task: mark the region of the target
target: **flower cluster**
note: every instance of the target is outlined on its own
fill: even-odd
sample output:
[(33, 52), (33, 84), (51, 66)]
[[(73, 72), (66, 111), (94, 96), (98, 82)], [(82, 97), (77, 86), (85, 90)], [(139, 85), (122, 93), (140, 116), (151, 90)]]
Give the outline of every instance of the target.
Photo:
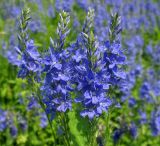
[(63, 11), (60, 15), (60, 21), (58, 24), (57, 33), (59, 37), (58, 39), (54, 41), (50, 37), (51, 42), (51, 46), (48, 51), (44, 56), (42, 60), (42, 65), (43, 63), (44, 68), (42, 72), (45, 72), (46, 74), (43, 85), (42, 84), (41, 90), (43, 93), (43, 102), (46, 104), (48, 113), (53, 113), (57, 111), (61, 112), (65, 112), (69, 109), (71, 109), (71, 103), (72, 101), (69, 93), (72, 89), (70, 83), (70, 74), (69, 76), (70, 69), (68, 56), (69, 56), (68, 52), (64, 49), (65, 38), (69, 32), (68, 25), (70, 21), (70, 17), (69, 14)]
[[(67, 1), (61, 0), (52, 1), (43, 3), (42, 0), (30, 0), (26, 3), (38, 6), (40, 17), (34, 14), (33, 21), (30, 22), (29, 9), (23, 10), (20, 17), (19, 24), (18, 46), (15, 37), (17, 34), (14, 29), (10, 31), (7, 27), (11, 24), (6, 23), (4, 32), (12, 34), (8, 43), (3, 42), (3, 46), (4, 55), (10, 63), (18, 67), (18, 78), (27, 79), (29, 88), (34, 96), (30, 101), (27, 109), (44, 110), (42, 114), (37, 112), (41, 120), (40, 126), (45, 127), (54, 117), (56, 122), (60, 120), (60, 125), (57, 129), (61, 130), (62, 135), (66, 133), (67, 126), (63, 127), (69, 120), (67, 118), (72, 115), (71, 111), (79, 113), (83, 117), (87, 117), (82, 120), (89, 119), (90, 124), (96, 119), (101, 119), (105, 124), (115, 130), (113, 134), (113, 139), (116, 144), (123, 135), (127, 134), (136, 139), (142, 125), (151, 129), (153, 136), (160, 135), (160, 116), (159, 112), (160, 82), (159, 74), (160, 54), (160, 48), (158, 43), (159, 31), (160, 24), (159, 17), (160, 12), (159, 8), (160, 2), (153, 2), (153, 0), (132, 1), (124, 0), (118, 1), (114, 0), (110, 1), (70, 0)], [(3, 12), (2, 16), (4, 20), (13, 19), (19, 14), (24, 2), (15, 6), (5, 2), (0, 4), (0, 8), (6, 8)], [(0, 111), (0, 132), (7, 128), (6, 124), (8, 112)], [(55, 31), (53, 26), (49, 27), (44, 26), (51, 22), (57, 22), (57, 12), (60, 12), (58, 26)], [(12, 135), (16, 135), (17, 131), (16, 127), (13, 123), (10, 131)], [(113, 124), (106, 122), (105, 116), (109, 117), (110, 111), (114, 111), (110, 118)], [(85, 21), (81, 23), (83, 11), (88, 11)], [(50, 37), (50, 46), (49, 43), (49, 34), (52, 30), (55, 36)], [(119, 13), (113, 13), (110, 17), (110, 9)], [(75, 12), (71, 16), (73, 19), (70, 24), (70, 13)], [(121, 37), (120, 33), (122, 29), (121, 26), (125, 29)], [(17, 22), (15, 18), (15, 27), (17, 27)], [(31, 37), (27, 33), (31, 30)], [(45, 37), (45, 42), (42, 42), (43, 37)], [(43, 21), (36, 18), (43, 18)], [(102, 137), (100, 133), (97, 129), (98, 134)], [(76, 27), (74, 30), (71, 26)], [(128, 112), (123, 112), (128, 109)]]
[(18, 124), (18, 126), (20, 126), (22, 131), (24, 132), (27, 128), (27, 124), (25, 120), (22, 118), (20, 118), (20, 115), (15, 115), (17, 114), (10, 112), (12, 111), (7, 110), (3, 111), (5, 110), (0, 109), (0, 132), (3, 132), (4, 131), (8, 128), (12, 137), (16, 137), (18, 133), (18, 129), (16, 125), (15, 120), (14, 118), (17, 117), (19, 119)]
[[(42, 101), (46, 108), (47, 113), (54, 115), (58, 112), (65, 112), (71, 109), (73, 102), (81, 102), (82, 106), (81, 116), (87, 116), (91, 119), (100, 116), (103, 112), (107, 112), (109, 107), (114, 104), (114, 100), (109, 93), (110, 88), (113, 88), (119, 86), (121, 80), (125, 80), (125, 73), (123, 68), (126, 58), (121, 48), (120, 43), (116, 39), (116, 35), (119, 33), (120, 17), (116, 14), (112, 16), (111, 29), (110, 34), (111, 40), (104, 42), (98, 42), (92, 30), (94, 25), (94, 9), (89, 9), (82, 31), (82, 32), (78, 37), (76, 42), (72, 44), (67, 48), (65, 48), (65, 40), (70, 30), (68, 27), (70, 19), (69, 13), (63, 11), (60, 15), (60, 20), (58, 24), (57, 31), (58, 39), (56, 40), (50, 39), (51, 44), (47, 52), (43, 53), (42, 55), (38, 52), (33, 40), (29, 40), (26, 31), (20, 33), (21, 37), (25, 40), (20, 39), (20, 46), (17, 50), (21, 56), (21, 61), (20, 70), (18, 76), (22, 78), (25, 78), (33, 73), (38, 74), (39, 71), (42, 79), (41, 86), (40, 90), (41, 90), (43, 96)], [(27, 15), (29, 13), (24, 11), (22, 14), (23, 21), (22, 26), (25, 25), (27, 29), (27, 26), (29, 18)], [(72, 92), (76, 93), (76, 99), (72, 101)], [(25, 28), (21, 27), (21, 31)]]

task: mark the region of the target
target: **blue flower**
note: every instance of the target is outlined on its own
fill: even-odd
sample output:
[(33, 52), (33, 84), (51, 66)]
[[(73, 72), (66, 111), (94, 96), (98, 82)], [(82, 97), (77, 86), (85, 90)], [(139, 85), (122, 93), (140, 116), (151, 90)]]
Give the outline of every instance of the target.
[(51, 6), (53, 5), (49, 5), (48, 10), (48, 16), (52, 18), (55, 18), (55, 11), (53, 7)]
[(140, 123), (143, 124), (147, 123), (147, 117), (146, 113), (141, 110), (139, 111), (140, 119)]
[(21, 67), (18, 73), (18, 77), (24, 79), (27, 75), (28, 77), (29, 72), (27, 68), (26, 69), (25, 65), (21, 65)]
[[(116, 44), (115, 47), (117, 48), (112, 48), (113, 55), (109, 55), (109, 51), (107, 54), (105, 47), (101, 45), (96, 48), (98, 49), (94, 52), (93, 57), (95, 54), (96, 61), (92, 63), (88, 55), (87, 50), (82, 44), (82, 47), (79, 43), (72, 47), (77, 48), (72, 57), (73, 70), (73, 74), (72, 78), (73, 84), (77, 84), (76, 89), (78, 92), (79, 97), (75, 98), (75, 102), (79, 102), (83, 105), (84, 109), (80, 114), (84, 117), (88, 116), (90, 120), (91, 119), (95, 117), (99, 117), (103, 112), (107, 112), (112, 103), (111, 99), (106, 94), (109, 89), (113, 85), (118, 84), (118, 80), (126, 78), (125, 77), (125, 73), (119, 69), (117, 65), (122, 65), (125, 60), (125, 57), (119, 49), (119, 48)], [(120, 54), (123, 56), (121, 60), (120, 57), (116, 56), (118, 55), (120, 56)], [(102, 60), (101, 57), (104, 53), (104, 57)], [(115, 80), (113, 84), (113, 79)]]
[(40, 65), (41, 60), (39, 52), (38, 53), (36, 46), (35, 48), (34, 42), (35, 41), (31, 40), (27, 42), (26, 43), (26, 47), (24, 51), (23, 51), (18, 48), (17, 49), (17, 50), (21, 56), (21, 62), (20, 69), (18, 73), (18, 77), (24, 78), (29, 75), (30, 72), (34, 72), (36, 73), (40, 71), (41, 71), (41, 63)]
[(160, 96), (160, 80), (159, 80), (155, 83), (154, 87), (153, 92), (154, 90), (154, 94), (156, 97)]
[(46, 114), (45, 113), (41, 113), (40, 116), (40, 126), (41, 128), (45, 128), (48, 124), (48, 120)]
[(75, 102), (82, 104), (82, 108), (80, 114), (83, 117), (88, 117), (91, 121), (94, 117), (98, 117), (104, 112), (108, 112), (109, 107), (113, 104), (113, 100), (106, 94), (109, 92), (110, 88), (115, 87), (120, 85), (120, 81), (125, 79), (126, 75), (122, 67), (125, 63), (126, 58), (123, 52), (120, 48), (120, 43), (116, 42), (112, 43), (112, 44), (108, 41), (104, 42), (99, 42), (95, 39), (94, 35), (90, 29), (93, 25), (92, 22), (94, 19), (94, 10), (90, 9), (83, 27), (83, 31), (80, 36), (78, 36), (76, 43), (72, 46), (73, 48), (71, 61), (72, 65), (72, 73), (71, 80), (77, 92), (77, 96)]
[(132, 137), (135, 138), (137, 137), (137, 127), (134, 122), (132, 122), (129, 128), (129, 131)]
[(0, 109), (0, 132), (4, 132), (3, 131), (7, 126), (7, 112)]
[(16, 137), (18, 132), (17, 126), (16, 128), (14, 125), (11, 125), (10, 128), (10, 135), (11, 133), (12, 137)]
[(21, 64), (21, 62), (18, 58), (18, 54), (14, 51), (8, 50), (6, 54), (6, 57), (11, 64), (13, 65), (20, 66)]
[(131, 106), (131, 108), (135, 107), (136, 103), (137, 103), (135, 99), (136, 98), (131, 97), (133, 98), (129, 98), (128, 103), (130, 108)]
[(84, 110), (80, 113), (82, 117), (84, 117), (88, 116), (90, 120), (91, 119), (94, 119), (92, 118), (100, 116), (103, 112), (107, 112), (109, 107), (110, 107), (112, 103), (110, 99), (106, 97), (104, 97), (106, 96), (102, 94), (98, 95), (99, 94), (91, 95), (95, 93), (90, 92), (89, 94), (89, 91), (87, 91), (84, 93), (84, 97), (82, 98), (78, 98), (74, 101), (76, 102), (80, 102), (84, 104)]
[(157, 111), (153, 111), (151, 114), (151, 119), (150, 124), (153, 137), (154, 136), (160, 135), (160, 111), (159, 110)]
[(36, 101), (36, 97), (32, 96), (33, 97), (29, 97), (29, 104), (28, 102), (27, 110), (32, 110), (33, 109), (40, 108), (40, 104), (39, 106), (37, 99)]
[(150, 94), (151, 89), (151, 85), (147, 82), (144, 82), (141, 87), (140, 90), (140, 97), (145, 100), (147, 101), (145, 102), (153, 102), (152, 96)]
[(32, 58), (36, 60), (37, 60), (41, 59), (39, 58), (40, 56), (39, 51), (38, 53), (36, 46), (35, 48), (34, 42), (35, 41), (31, 40), (27, 42), (26, 45), (26, 51), (30, 56)]
[(35, 33), (40, 32), (44, 32), (45, 29), (43, 25), (42, 24), (41, 20), (32, 20), (29, 24), (29, 29), (33, 32)]
[(58, 50), (60, 51), (55, 50), (52, 48), (49, 49), (49, 54), (48, 54), (42, 59), (42, 63), (44, 63), (44, 70), (42, 71), (46, 72), (46, 74), (43, 85), (41, 88), (41, 89), (43, 92), (43, 100), (46, 105), (47, 105), (47, 109), (48, 113), (63, 112), (65, 112), (71, 109), (72, 105), (72, 101), (70, 96), (70, 92), (72, 89), (70, 82), (70, 74), (69, 74), (71, 66), (69, 66), (69, 61), (68, 52), (67, 54), (66, 50)]
[(122, 129), (116, 129), (113, 134), (113, 139), (115, 144), (118, 143), (118, 142), (124, 133), (124, 130)]
[(26, 119), (25, 119), (21, 117), (18, 118), (18, 123), (23, 132), (27, 130), (28, 127)]
[(116, 79), (116, 80), (120, 78), (121, 79), (125, 79), (126, 77), (126, 75), (124, 71), (117, 66), (124, 65), (125, 65), (125, 62), (126, 58), (121, 49), (119, 48), (121, 47), (119, 43), (115, 43), (111, 44), (109, 42), (105, 42), (105, 48), (106, 46), (103, 59), (104, 61), (108, 66), (108, 71), (112, 74), (114, 74), (113, 79), (113, 80)]
[(52, 100), (53, 102), (57, 107), (57, 111), (62, 112), (66, 112), (67, 110), (71, 110), (72, 106), (72, 100), (70, 99), (60, 98), (56, 98)]
[(20, 7), (16, 6), (12, 6), (10, 10), (11, 14), (10, 12), (11, 17), (15, 18), (19, 15), (21, 11)]

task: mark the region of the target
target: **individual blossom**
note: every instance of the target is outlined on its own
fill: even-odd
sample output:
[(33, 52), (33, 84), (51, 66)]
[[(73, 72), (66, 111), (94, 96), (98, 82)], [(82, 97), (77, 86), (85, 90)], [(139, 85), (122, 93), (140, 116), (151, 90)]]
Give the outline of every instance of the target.
[(17, 50), (21, 55), (21, 62), (20, 69), (18, 73), (18, 77), (24, 78), (29, 75), (30, 72), (36, 73), (41, 70), (40, 60), (40, 56), (39, 51), (38, 53), (36, 46), (35, 48), (34, 42), (35, 41), (31, 40), (27, 42), (26, 41), (26, 46), (25, 51), (21, 52), (19, 48), (16, 48)]

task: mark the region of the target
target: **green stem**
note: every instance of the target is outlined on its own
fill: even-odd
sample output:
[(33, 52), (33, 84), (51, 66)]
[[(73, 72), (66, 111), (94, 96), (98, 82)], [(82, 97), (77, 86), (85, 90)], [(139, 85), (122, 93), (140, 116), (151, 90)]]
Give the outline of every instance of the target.
[(51, 130), (53, 137), (53, 141), (54, 141), (53, 145), (55, 145), (56, 136), (53, 129), (52, 123), (49, 116), (46, 112), (45, 107), (39, 95), (38, 96), (39, 101), (38, 99), (40, 106), (41, 104), (41, 107), (45, 113), (47, 117), (47, 119), (51, 128)]
[(95, 119), (92, 120), (94, 121), (90, 121), (90, 130), (88, 132), (89, 141), (87, 142), (89, 142), (89, 146), (93, 146), (96, 145), (96, 132), (97, 120)]
[(38, 101), (41, 107), (45, 113), (47, 117), (48, 122), (50, 126), (53, 138), (53, 145), (55, 146), (56, 134), (54, 132), (51, 120), (50, 119), (50, 118), (45, 109), (45, 105), (43, 103), (41, 99), (41, 96), (40, 91), (38, 86), (35, 82), (33, 78), (33, 77), (32, 75), (32, 79), (33, 85), (31, 86), (35, 88), (32, 88), (32, 90), (33, 94), (35, 90), (37, 94), (36, 94), (38, 98)]
[(109, 143), (110, 135), (109, 123), (110, 117), (109, 110), (108, 112), (106, 124), (107, 125), (106, 130), (107, 135), (106, 139), (106, 143)]
[[(66, 142), (66, 146), (71, 146), (70, 143), (70, 137), (69, 132), (69, 128), (67, 120), (67, 115), (63, 114), (65, 113), (60, 113), (61, 122), (63, 127), (64, 133), (65, 131), (65, 134), (64, 138)], [(66, 112), (66, 114), (67, 114), (67, 113)]]

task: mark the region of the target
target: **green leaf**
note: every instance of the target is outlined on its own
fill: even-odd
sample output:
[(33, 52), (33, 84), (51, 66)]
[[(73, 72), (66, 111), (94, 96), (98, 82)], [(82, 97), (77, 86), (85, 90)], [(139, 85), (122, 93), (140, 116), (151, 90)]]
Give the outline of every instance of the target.
[(79, 113), (74, 112), (76, 111), (72, 111), (68, 113), (69, 117), (69, 124), (71, 135), (71, 137), (73, 141), (73, 146), (85, 146), (87, 141), (87, 137), (86, 139), (87, 135), (88, 127), (88, 122), (84, 119), (83, 119), (78, 115)]

